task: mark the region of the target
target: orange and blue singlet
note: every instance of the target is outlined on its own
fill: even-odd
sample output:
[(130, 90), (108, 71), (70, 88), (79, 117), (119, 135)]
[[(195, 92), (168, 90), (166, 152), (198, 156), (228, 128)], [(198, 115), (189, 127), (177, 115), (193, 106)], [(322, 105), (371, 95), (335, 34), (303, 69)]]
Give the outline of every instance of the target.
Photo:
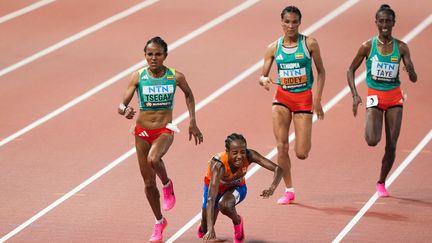
[[(247, 172), (248, 167), (251, 162), (247, 158), (243, 161), (243, 165), (235, 172), (232, 172), (229, 164), (227, 152), (222, 152), (215, 155), (211, 160), (217, 163), (222, 163), (224, 170), (224, 174), (221, 179), (219, 183), (218, 193), (215, 204), (215, 208), (218, 208), (218, 202), (225, 192), (233, 188), (235, 188), (233, 193), (236, 199), (236, 204), (240, 203), (246, 197), (247, 191), (245, 176)], [(204, 179), (204, 188), (203, 201), (202, 208), (206, 209), (206, 205), (208, 194), (209, 186), (211, 178), (211, 168), (212, 164), (210, 160)]]

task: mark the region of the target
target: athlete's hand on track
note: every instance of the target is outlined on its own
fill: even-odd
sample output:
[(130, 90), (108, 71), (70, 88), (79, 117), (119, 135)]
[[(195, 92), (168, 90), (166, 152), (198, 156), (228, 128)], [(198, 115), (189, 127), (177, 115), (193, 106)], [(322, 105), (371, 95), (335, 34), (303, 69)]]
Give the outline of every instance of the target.
[(203, 241), (213, 241), (217, 240), (215, 231), (213, 230), (209, 230), (205, 235), (203, 238)]
[(362, 104), (362, 100), (360, 96), (356, 95), (354, 96), (353, 97), (353, 105), (352, 109), (354, 117), (356, 117), (358, 108), (359, 105)]
[(273, 187), (268, 188), (270, 189), (263, 190), (263, 192), (259, 195), (264, 198), (268, 198), (273, 195), (275, 188)]

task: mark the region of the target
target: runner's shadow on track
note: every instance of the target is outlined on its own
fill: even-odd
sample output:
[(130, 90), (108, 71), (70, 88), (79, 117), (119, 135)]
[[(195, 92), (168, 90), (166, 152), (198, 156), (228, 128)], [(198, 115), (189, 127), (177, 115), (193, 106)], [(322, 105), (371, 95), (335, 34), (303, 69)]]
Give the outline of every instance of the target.
[[(359, 208), (347, 207), (338, 208), (324, 207), (316, 207), (308, 205), (297, 203), (295, 204), (297, 206), (312, 210), (321, 211), (327, 214), (332, 215), (338, 214), (339, 215), (347, 215), (352, 216), (356, 215), (359, 210)], [(393, 221), (407, 221), (409, 218), (405, 216), (399, 214), (391, 213), (387, 213), (373, 212), (369, 211), (363, 216), (365, 217), (369, 217)]]
[(409, 198), (397, 197), (392, 196), (392, 198), (397, 199), (398, 199), (400, 204), (410, 204), (426, 207), (432, 207), (432, 203), (431, 201), (427, 201), (416, 199)]

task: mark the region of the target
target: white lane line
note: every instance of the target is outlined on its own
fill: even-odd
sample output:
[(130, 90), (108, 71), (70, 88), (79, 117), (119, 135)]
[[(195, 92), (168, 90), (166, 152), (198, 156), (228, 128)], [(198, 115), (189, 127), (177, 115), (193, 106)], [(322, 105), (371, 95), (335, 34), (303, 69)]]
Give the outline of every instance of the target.
[[(376, 192), (369, 200), (366, 204), (356, 215), (345, 227), (337, 236), (332, 242), (335, 243), (340, 242), (361, 218), (366, 212), (375, 202), (378, 198)], [(406, 43), (410, 42), (413, 39), (425, 29), (432, 23), (432, 14), (431, 14), (405, 36), (402, 40)], [(393, 175), (397, 172), (395, 171), (386, 183), (386, 186), (389, 187), (395, 178), (393, 180)], [(350, 92), (348, 86), (343, 90), (345, 94), (344, 96)], [(366, 79), (365, 78), (365, 72), (362, 73), (362, 80)], [(397, 173), (396, 178), (401, 172)], [(405, 165), (402, 170), (406, 167)], [(428, 136), (431, 134), (429, 132)], [(402, 164), (406, 161), (405, 160)]]
[[(198, 213), (169, 239), (168, 239), (167, 243), (171, 243), (179, 237), (201, 219), (201, 213)], [(341, 91), (328, 102), (324, 105), (323, 110), (326, 113), (334, 106), (344, 97), (350, 92), (349, 87), (345, 86)], [(403, 40), (407, 42), (416, 36), (411, 33), (416, 33), (416, 35), (428, 26), (424, 24), (424, 20), (420, 25), (413, 29)], [(246, 179), (250, 178), (254, 174), (261, 168), (259, 165), (254, 165), (248, 172), (246, 175)], [(364, 70), (360, 75), (356, 77), (355, 82), (356, 85), (360, 84), (364, 80), (366, 76), (366, 72)], [(271, 159), (278, 153), (275, 147), (264, 157)], [(313, 32), (318, 24), (316, 23), (303, 32), (307, 35)], [(359, 1), (349, 1), (340, 7), (348, 8)], [(295, 140), (295, 134), (291, 133), (289, 137), (289, 143)], [(313, 122), (314, 124), (317, 120), (317, 117), (314, 113)], [(327, 21), (331, 21), (326, 16), (322, 19), (328, 19)], [(253, 67), (262, 62), (262, 61), (254, 65)], [(340, 10), (336, 9), (339, 13), (340, 15)], [(334, 13), (330, 13), (329, 15), (334, 15)], [(257, 67), (254, 71), (258, 71)], [(426, 19), (430, 19), (431, 15), (430, 17)], [(333, 16), (336, 17), (337, 15)], [(421, 26), (421, 28), (418, 27)]]
[[(30, 218), (13, 230), (1, 238), (0, 237), (0, 242), (4, 242), (12, 237), (40, 218), (53, 209), (105, 174), (131, 156), (135, 153), (135, 148), (133, 148), (128, 151), (110, 163), (105, 167), (70, 191)], [(229, 18), (258, 2), (259, 0), (245, 2), (232, 9), (214, 20), (195, 30), (193, 35), (187, 35), (193, 38)], [(258, 68), (254, 66), (243, 72), (238, 76), (214, 92), (210, 96), (214, 99), (221, 95), (231, 87), (243, 79), (252, 73), (251, 68)], [(188, 112), (185, 112), (177, 118), (172, 123), (176, 125), (188, 118)], [(207, 98), (196, 105), (196, 111), (201, 109), (211, 101)], [(177, 47), (184, 43), (185, 43), (184, 38), (180, 39), (171, 45)]]
[[(69, 102), (46, 115), (5, 138), (0, 141), (0, 147), (6, 144), (28, 132), (46, 122), (57, 116), (92, 96), (123, 78), (130, 75), (134, 71), (147, 64), (145, 60), (135, 64), (93, 88)], [(169, 45), (171, 51), (172, 51), (189, 41), (202, 34), (232, 17), (244, 10), (259, 2), (259, 0), (248, 0), (237, 6), (225, 13), (198, 28)]]
[(0, 18), (0, 24), (1, 24), (8, 21), (12, 19), (20, 16), (37, 9), (41, 7), (51, 3), (55, 1), (56, 0), (41, 0), (41, 1), (34, 3), (28, 6), (11, 13), (8, 14), (1, 17)]
[(0, 77), (34, 61), (63, 47), (84, 37), (109, 25), (149, 6), (155, 3), (160, 0), (147, 0), (137, 4), (130, 8), (108, 18), (86, 29), (63, 40), (57, 43), (22, 60), (5, 68), (0, 70)]
[[(386, 182), (387, 189), (414, 159), (430, 141), (432, 138), (432, 129), (429, 132), (399, 166)], [(339, 243), (351, 230), (364, 215), (373, 205), (379, 198), (376, 191), (368, 201), (359, 211), (345, 227), (337, 236), (331, 243)]]
[[(309, 35), (323, 26), (347, 10), (354, 5), (360, 1), (357, 0), (349, 0), (313, 24), (304, 31), (303, 32), (305, 35)], [(172, 243), (177, 239), (201, 219), (201, 212), (199, 212), (172, 236), (165, 243)], [(261, 68), (263, 64), (262, 59), (249, 68), (243, 73), (248, 75), (241, 78), (244, 79), (251, 74), (255, 72)], [(254, 174), (261, 168), (259, 165), (255, 165), (246, 173), (246, 179), (250, 178)], [(277, 153), (276, 148), (272, 149), (265, 157), (269, 159), (273, 158)], [(291, 133), (289, 137), (289, 142), (292, 142), (295, 138), (295, 134)], [(318, 119), (314, 116), (313, 123)]]

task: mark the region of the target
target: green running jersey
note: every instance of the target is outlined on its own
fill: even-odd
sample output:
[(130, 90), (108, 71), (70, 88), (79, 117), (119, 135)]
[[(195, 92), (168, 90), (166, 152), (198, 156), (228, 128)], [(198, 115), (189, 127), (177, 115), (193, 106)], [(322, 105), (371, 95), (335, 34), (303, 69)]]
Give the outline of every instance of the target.
[[(301, 92), (312, 88), (313, 81), (313, 77), (311, 59), (309, 53), (305, 51), (306, 45), (306, 37), (298, 33), (297, 48), (287, 48), (283, 47), (283, 41), (284, 37), (280, 37), (278, 41), (275, 56), (275, 61), (277, 65), (278, 75), (277, 84), (281, 86), (285, 90), (291, 92)], [(288, 54), (287, 51), (293, 52)]]
[(176, 89), (176, 84), (175, 69), (170, 68), (166, 66), (166, 71), (164, 76), (160, 78), (155, 78), (151, 76), (148, 72), (148, 67), (139, 70), (139, 78), (137, 90), (138, 99), (140, 110), (144, 111), (153, 110), (162, 110), (173, 109), (174, 103), (174, 97)]
[(393, 41), (393, 49), (391, 54), (387, 55), (381, 55), (377, 48), (377, 37), (373, 37), (371, 45), (371, 51), (369, 56), (366, 61), (366, 71), (367, 69), (366, 80), (367, 86), (373, 89), (380, 90), (390, 90), (396, 88), (400, 86), (399, 71), (400, 62), (401, 60), (397, 42), (394, 38)]

